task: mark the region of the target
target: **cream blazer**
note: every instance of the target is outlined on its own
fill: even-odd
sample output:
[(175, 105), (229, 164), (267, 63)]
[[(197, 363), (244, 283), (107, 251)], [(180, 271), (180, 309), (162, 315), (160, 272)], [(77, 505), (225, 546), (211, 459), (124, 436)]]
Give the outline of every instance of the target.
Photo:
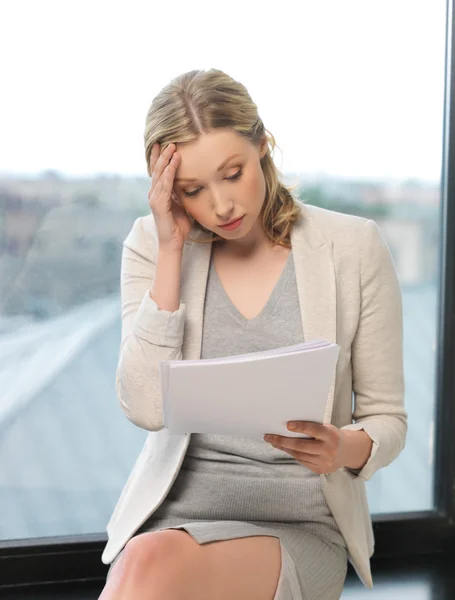
[[(349, 558), (364, 586), (373, 587), (369, 558), (374, 550), (374, 538), (367, 500), (365, 484), (377, 470), (391, 463), (404, 448), (407, 429), (407, 414), (404, 407), (404, 386), (402, 348), (402, 309), (400, 287), (390, 253), (374, 221), (322, 209), (299, 202), (301, 213), (292, 230), (291, 237), (304, 337), (306, 341), (322, 338), (337, 343), (340, 347), (335, 380), (330, 392), (324, 421), (340, 428), (366, 431), (373, 441), (372, 451), (366, 465), (357, 473), (343, 467), (334, 473), (320, 476), (325, 497), (347, 545)], [(182, 258), (181, 287), (181, 304), (176, 312), (160, 311), (148, 293), (153, 281), (158, 249), (156, 226), (151, 214), (136, 219), (124, 243), (121, 268), (122, 336), (116, 379), (117, 396), (125, 415), (132, 423), (150, 432), (125, 485), (107, 526), (108, 541), (102, 555), (102, 563), (110, 564), (131, 537), (164, 500), (179, 472), (190, 440), (190, 434), (170, 434), (163, 424), (158, 365), (161, 360), (200, 359), (204, 302), (212, 244), (185, 243)], [(192, 230), (192, 237), (208, 235)]]

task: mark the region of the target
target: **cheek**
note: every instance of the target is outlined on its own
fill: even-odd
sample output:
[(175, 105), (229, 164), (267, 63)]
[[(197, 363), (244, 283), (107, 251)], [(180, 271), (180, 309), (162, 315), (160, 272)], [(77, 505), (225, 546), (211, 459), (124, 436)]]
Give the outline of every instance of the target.
[(181, 200), (181, 204), (186, 211), (192, 217), (198, 221), (203, 217), (205, 211), (201, 203), (185, 199)]
[(263, 200), (264, 201), (266, 189), (265, 179), (262, 171), (259, 166), (258, 170), (251, 174), (249, 178), (245, 180), (245, 190), (244, 188), (245, 197), (249, 198), (251, 203), (257, 204), (258, 202), (262, 204)]

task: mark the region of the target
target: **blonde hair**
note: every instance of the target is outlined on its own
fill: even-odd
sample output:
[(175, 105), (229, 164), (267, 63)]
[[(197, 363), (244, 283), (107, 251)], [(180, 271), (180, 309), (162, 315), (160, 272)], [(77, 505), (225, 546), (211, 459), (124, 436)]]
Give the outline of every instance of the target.
[[(244, 85), (235, 80), (221, 70), (212, 69), (208, 70), (193, 70), (175, 77), (154, 98), (147, 114), (144, 136), (147, 169), (150, 177), (150, 157), (153, 144), (159, 142), (162, 150), (172, 143), (182, 143), (194, 141), (202, 134), (221, 129), (231, 129), (258, 146), (265, 137), (268, 143), (267, 152), (260, 161), (266, 184), (266, 194), (261, 214), (264, 231), (272, 243), (290, 248), (290, 233), (293, 223), (298, 219), (300, 212), (298, 202), (291, 193), (295, 186), (287, 186), (280, 181), (280, 173), (273, 161), (272, 154), (277, 145), (274, 136), (265, 128), (256, 106)], [(213, 234), (189, 216), (193, 229)], [(224, 239), (215, 235), (206, 241), (215, 241)], [(190, 241), (203, 242), (203, 239), (192, 239)]]

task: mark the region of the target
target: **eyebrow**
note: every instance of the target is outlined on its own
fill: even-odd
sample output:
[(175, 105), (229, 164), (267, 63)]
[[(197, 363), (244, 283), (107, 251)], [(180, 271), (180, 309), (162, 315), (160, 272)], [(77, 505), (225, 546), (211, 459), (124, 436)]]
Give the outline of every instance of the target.
[[(231, 159), (241, 155), (238, 153), (233, 155), (232, 155), (225, 160), (217, 169), (217, 172), (221, 171), (222, 169)], [(175, 178), (175, 181), (199, 181), (195, 178)]]

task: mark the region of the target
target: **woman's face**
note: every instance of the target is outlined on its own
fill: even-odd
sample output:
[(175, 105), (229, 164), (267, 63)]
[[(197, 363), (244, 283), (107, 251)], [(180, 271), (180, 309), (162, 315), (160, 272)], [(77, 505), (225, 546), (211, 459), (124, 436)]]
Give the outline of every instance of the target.
[[(203, 134), (194, 142), (177, 144), (177, 150), (181, 157), (181, 161), (177, 169), (174, 184), (174, 191), (179, 201), (191, 216), (204, 227), (227, 240), (240, 239), (251, 231), (257, 220), (265, 199), (266, 185), (260, 161), (267, 151), (267, 142), (265, 138), (261, 149), (232, 130), (218, 130), (207, 134)], [(243, 216), (240, 226), (232, 230), (223, 229), (220, 226)]]

